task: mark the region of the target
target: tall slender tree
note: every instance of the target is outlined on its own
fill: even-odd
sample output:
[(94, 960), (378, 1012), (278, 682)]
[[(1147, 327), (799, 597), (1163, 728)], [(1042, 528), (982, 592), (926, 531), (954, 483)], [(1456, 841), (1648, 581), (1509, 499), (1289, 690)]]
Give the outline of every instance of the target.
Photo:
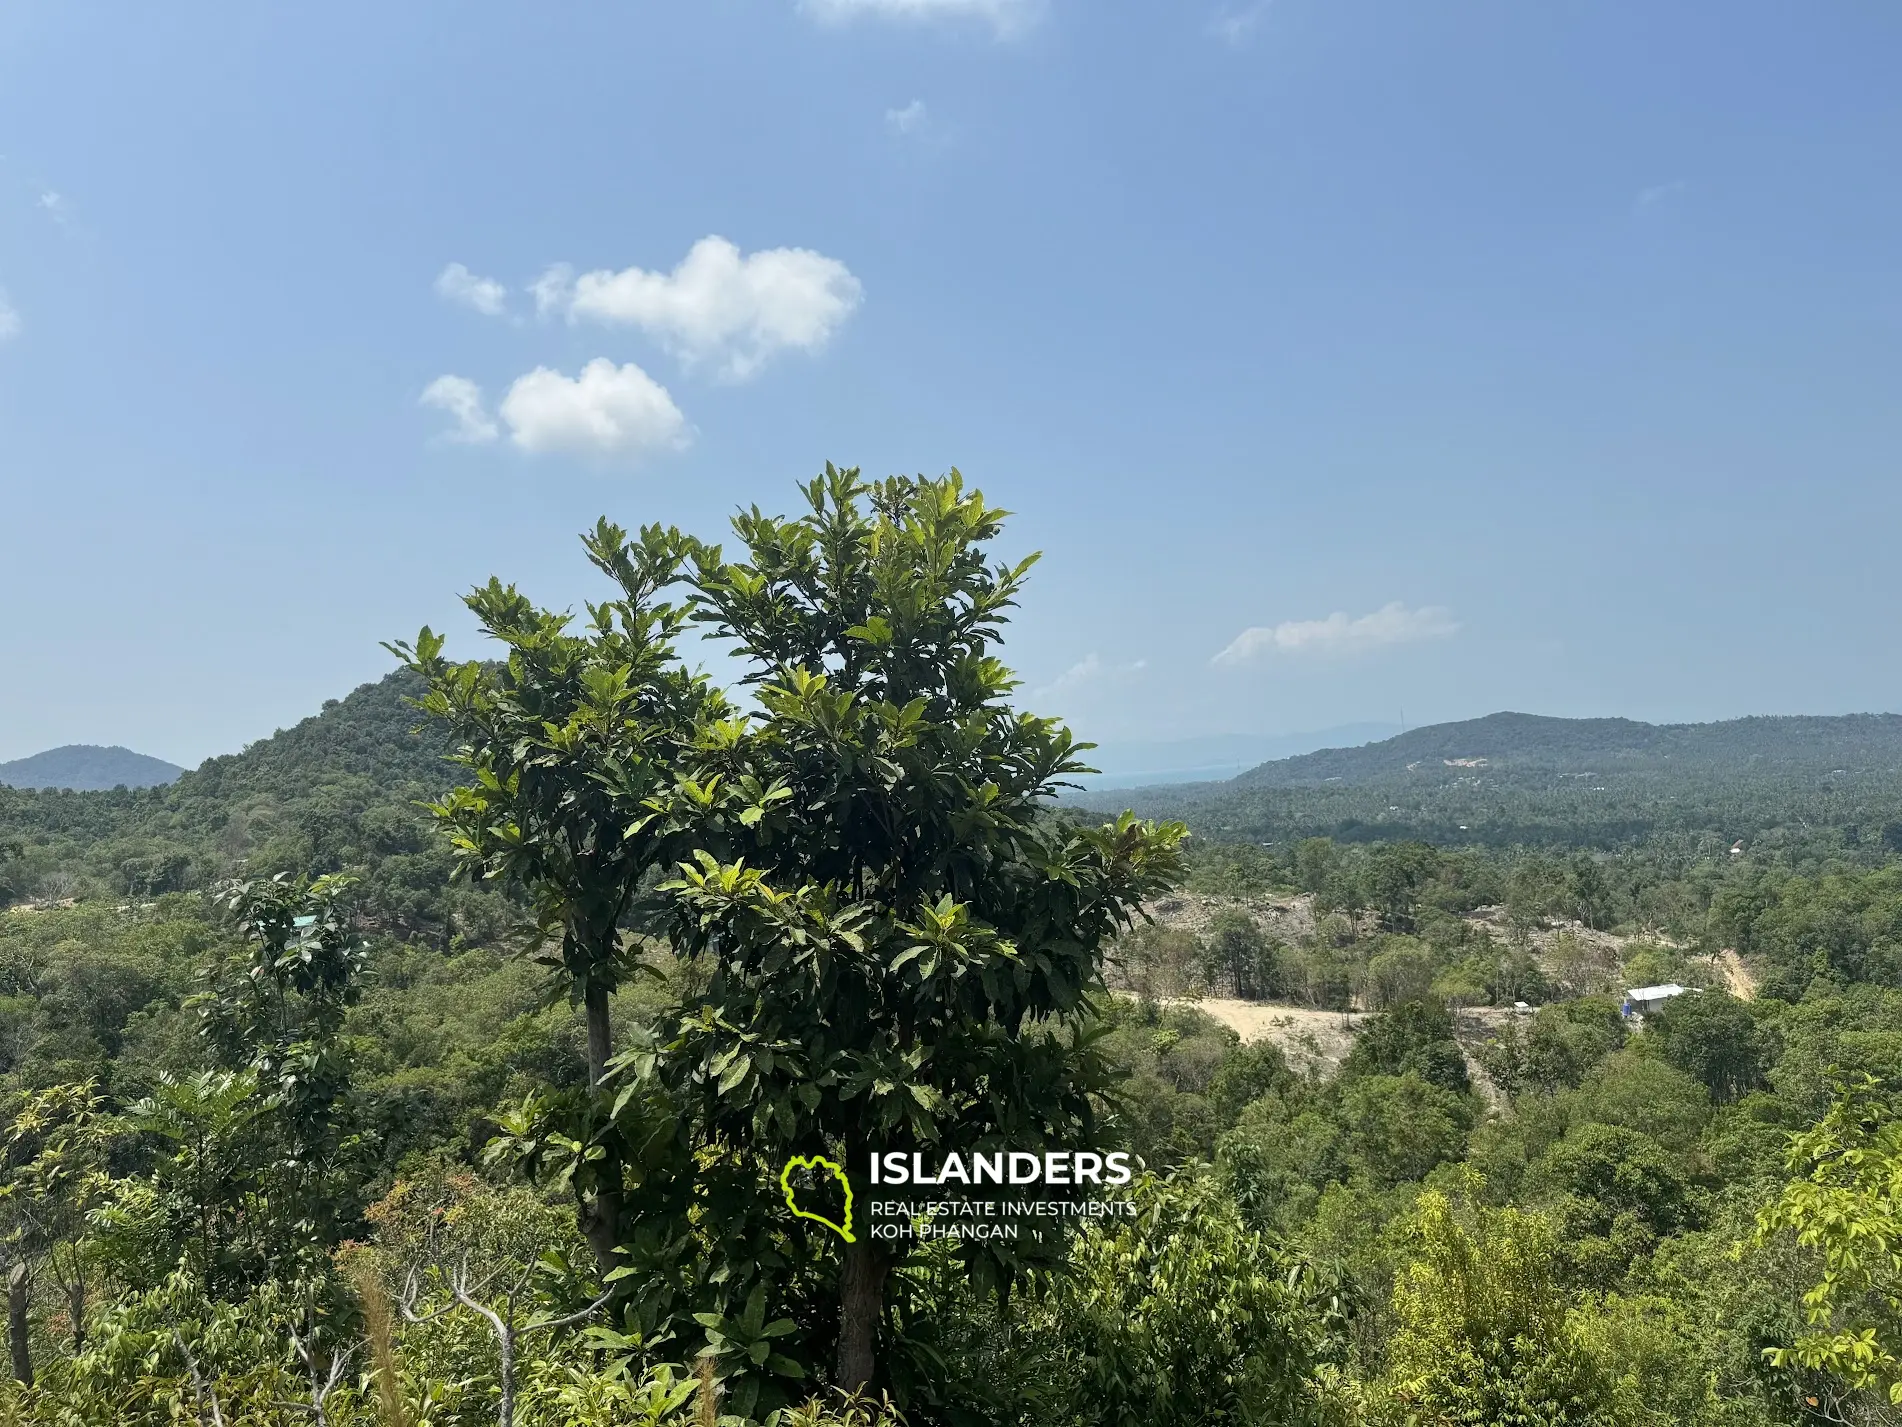
[(599, 1130), (605, 1120), (598, 1104), (614, 1042), (609, 999), (633, 969), (624, 944), (636, 898), (653, 871), (686, 855), (678, 824), (664, 813), (676, 803), (692, 806), (701, 790), (674, 786), (696, 727), (725, 713), (724, 697), (680, 663), (673, 644), (689, 618), (686, 604), (666, 598), (695, 545), (678, 531), (649, 525), (635, 537), (604, 519), (583, 540), (589, 560), (618, 586), (618, 597), (587, 607), (587, 620), (539, 608), (513, 586), (493, 579), (464, 598), (484, 631), (506, 651), (501, 661), (447, 661), (441, 636), (425, 627), (414, 642), (387, 646), (428, 682), (420, 707), (450, 730), (453, 758), (471, 779), (432, 806), (466, 872), (523, 892), (536, 912), (543, 952), (570, 997), (584, 1008), (590, 1097), (571, 1128), (590, 1145), (572, 1176), (580, 1225), (604, 1274), (614, 1269), (622, 1236), (623, 1148)]

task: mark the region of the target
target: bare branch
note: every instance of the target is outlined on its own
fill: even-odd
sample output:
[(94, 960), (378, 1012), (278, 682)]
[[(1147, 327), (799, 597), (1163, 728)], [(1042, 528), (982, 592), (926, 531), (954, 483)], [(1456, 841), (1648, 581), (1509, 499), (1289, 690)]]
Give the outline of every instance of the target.
[(443, 1307), (421, 1314), (415, 1309), (420, 1292), (420, 1277), (418, 1269), (412, 1268), (407, 1275), (403, 1292), (397, 1300), (398, 1313), (406, 1322), (419, 1325), (433, 1321), (453, 1311), (457, 1304), (454, 1299)]
[(572, 1326), (589, 1318), (606, 1306), (613, 1296), (614, 1291), (611, 1287), (585, 1308), (559, 1318), (533, 1321), (524, 1325), (523, 1332), (553, 1331)]
[[(225, 1427), (219, 1402), (215, 1389), (206, 1382), (195, 1357), (176, 1328), (173, 1329), (172, 1338), (187, 1366), (193, 1389), (195, 1413), (202, 1427)], [(208, 1421), (205, 1415), (208, 1405), (210, 1415)]]
[(312, 1416), (319, 1427), (328, 1427), (327, 1401), (339, 1384), (353, 1354), (353, 1350), (336, 1350), (331, 1353), (327, 1371), (320, 1377), (315, 1349), (315, 1328), (309, 1335), (300, 1334), (294, 1329), (290, 1330), (291, 1341), (299, 1358), (303, 1364), (310, 1384)]
[(475, 1296), (475, 1290), (481, 1288), (480, 1284), (472, 1286), (468, 1274), (468, 1258), (466, 1254), (451, 1280), (451, 1289), (456, 1301), (478, 1313), (488, 1321), (499, 1336), (506, 1334), (512, 1339), (514, 1333), (513, 1322), (507, 1322), (498, 1314)]

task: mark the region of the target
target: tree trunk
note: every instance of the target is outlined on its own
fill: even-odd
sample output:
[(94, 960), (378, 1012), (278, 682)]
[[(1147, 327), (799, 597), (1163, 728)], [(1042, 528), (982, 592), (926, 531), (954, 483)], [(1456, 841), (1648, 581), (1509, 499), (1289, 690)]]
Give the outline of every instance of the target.
[[(499, 1334), (499, 1365), (500, 1391), (498, 1407), (497, 1427), (513, 1427), (515, 1403), (515, 1377), (514, 1368), (515, 1346), (515, 1332), (511, 1323)], [(510, 1312), (512, 1320), (513, 1307), (511, 1302)]]
[(605, 1078), (607, 1062), (612, 1052), (612, 1038), (608, 988), (600, 981), (592, 978), (585, 989), (584, 1000), (588, 1046), (588, 1071), (590, 1088), (599, 1090)]
[(86, 1341), (86, 1327), (85, 1310), (87, 1293), (84, 1279), (76, 1274), (67, 1289), (73, 1340), (73, 1354), (76, 1358), (83, 1353)]
[(840, 1291), (840, 1331), (837, 1367), (838, 1385), (848, 1393), (869, 1389), (876, 1369), (876, 1342), (883, 1315), (883, 1292), (888, 1264), (884, 1256), (872, 1243), (862, 1240), (845, 1246)]
[[(609, 1143), (606, 1156), (598, 1165), (599, 1184), (579, 1207), (579, 1225), (603, 1275), (619, 1265), (619, 1256), (622, 1198), (619, 1188), (621, 1167), (613, 1145)], [(591, 979), (584, 994), (588, 1047), (589, 1089), (598, 1094), (602, 1091), (612, 1047), (612, 1038), (608, 990), (602, 982)]]
[(23, 1385), (31, 1387), (34, 1382), (29, 1335), (29, 1284), (27, 1264), (16, 1261), (8, 1277), (7, 1288), (8, 1335), (14, 1377)]

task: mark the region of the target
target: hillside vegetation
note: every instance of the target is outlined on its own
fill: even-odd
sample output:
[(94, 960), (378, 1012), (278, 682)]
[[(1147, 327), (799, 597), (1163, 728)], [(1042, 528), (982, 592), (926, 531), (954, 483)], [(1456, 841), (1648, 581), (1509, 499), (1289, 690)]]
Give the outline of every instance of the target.
[[(1801, 1427), (1892, 1422), (1902, 1395), (1902, 1284), (1890, 1255), (1902, 1214), (1902, 863), (1875, 807), (1880, 754), (1891, 720), (1754, 720), (1690, 731), (1503, 717), (1300, 764), (1185, 798), (1190, 830), (1050, 803), (1079, 760), (1061, 728), (1011, 712), (993, 641), (1025, 572), (983, 562), (1000, 517), (957, 479), (870, 484), (829, 468), (794, 521), (742, 514), (731, 560), (674, 531), (596, 528), (585, 547), (611, 592), (591, 623), (566, 621), (498, 582), (468, 596), (506, 661), (453, 665), (429, 630), (399, 648), (404, 670), (166, 788), (0, 796), (0, 1267), (11, 1288), (0, 1420), (25, 1426), (680, 1427), (1248, 1427), (1527, 1423), (1551, 1427)], [(866, 1181), (850, 1240), (833, 1180), (790, 1177), (825, 1156), (855, 1177), (869, 1151), (1131, 1154), (1128, 1186), (1013, 1188), (1015, 1240), (931, 1237), (969, 1201), (955, 1183), (894, 1216), (920, 1238), (877, 1239)], [(672, 643), (695, 622), (725, 633), (750, 661), (754, 717), (684, 668)], [(1698, 989), (1642, 1019), (1620, 1014), (1624, 987), (1670, 979)], [(1411, 779), (1415, 810), (1389, 823), (1354, 813)], [(1617, 797), (1622, 823), (1557, 779), (1582, 770)], [(1196, 1008), (1215, 997), (1248, 1038)], [(1099, 1198), (1132, 1212), (1062, 1215)], [(1493, 819), (1460, 829), (1461, 798)]]

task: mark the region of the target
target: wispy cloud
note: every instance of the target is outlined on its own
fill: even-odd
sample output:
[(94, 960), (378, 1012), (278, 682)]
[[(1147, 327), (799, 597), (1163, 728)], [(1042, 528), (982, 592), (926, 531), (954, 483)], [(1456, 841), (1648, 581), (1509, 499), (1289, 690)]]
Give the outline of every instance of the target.
[(973, 20), (989, 24), (1000, 38), (1018, 33), (1032, 23), (1043, 10), (1043, 0), (799, 0), (798, 10), (820, 22), (838, 24), (864, 18), (918, 21), (947, 20)]
[(1030, 691), (1032, 700), (1066, 697), (1088, 687), (1109, 681), (1130, 678), (1148, 668), (1145, 658), (1122, 664), (1113, 664), (1103, 660), (1097, 652), (1091, 652), (1047, 684)]
[(1209, 34), (1231, 48), (1239, 48), (1246, 44), (1257, 30), (1270, 9), (1271, 0), (1256, 0), (1256, 3), (1240, 6), (1226, 6), (1210, 18), (1207, 28)]
[(441, 434), (439, 439), (458, 444), (482, 444), (496, 440), (500, 430), (485, 408), (480, 389), (474, 381), (457, 375), (443, 375), (431, 382), (419, 399), (421, 405), (440, 410), (451, 416), (456, 424)]
[(1340, 611), (1321, 619), (1283, 621), (1275, 625), (1246, 628), (1210, 661), (1216, 665), (1239, 666), (1270, 655), (1306, 656), (1336, 656), (1363, 653), (1386, 647), (1452, 636), (1460, 627), (1447, 608), (1432, 606), (1409, 609), (1398, 601), (1356, 618)]
[(506, 310), (507, 288), (499, 281), (477, 275), (460, 262), (451, 262), (438, 276), (434, 284), (435, 292), (445, 300), (471, 309), (486, 316), (502, 316)]
[(928, 121), (929, 116), (927, 107), (922, 99), (914, 99), (904, 106), (885, 110), (885, 122), (889, 130), (900, 136), (908, 136), (921, 129)]
[(23, 321), (17, 309), (13, 306), (4, 289), (0, 289), (0, 342), (8, 341), (18, 336), (23, 329)]
[(64, 227), (70, 225), (72, 218), (71, 207), (63, 195), (55, 191), (49, 190), (41, 192), (35, 204), (55, 222)]
[(545, 317), (562, 310), (572, 299), (574, 284), (574, 271), (572, 265), (565, 263), (555, 263), (548, 268), (527, 287), (534, 300), (538, 317)]
[(1640, 213), (1673, 199), (1685, 191), (1686, 183), (1682, 180), (1673, 180), (1647, 187), (1639, 191), (1633, 202), (1633, 210)]

